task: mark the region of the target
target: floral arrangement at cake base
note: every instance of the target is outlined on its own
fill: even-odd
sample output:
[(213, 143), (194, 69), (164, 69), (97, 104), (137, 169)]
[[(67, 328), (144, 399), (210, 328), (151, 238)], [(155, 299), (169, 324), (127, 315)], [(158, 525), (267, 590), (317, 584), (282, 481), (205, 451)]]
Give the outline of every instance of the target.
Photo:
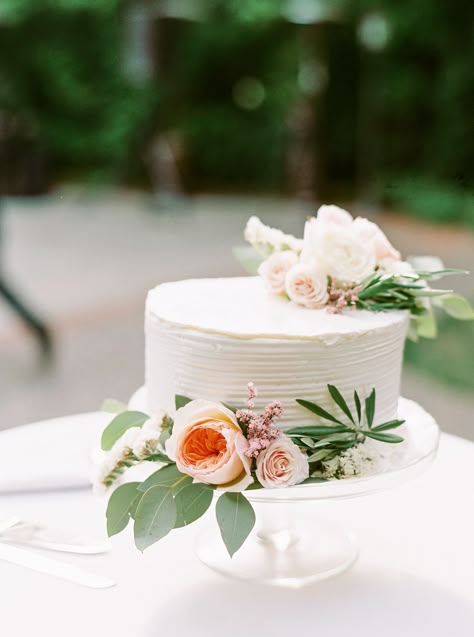
[(256, 386), (249, 382), (247, 406), (238, 409), (213, 401), (176, 396), (176, 412), (173, 419), (163, 412), (148, 415), (142, 412), (125, 410), (115, 416), (102, 434), (103, 457), (96, 480), (96, 487), (108, 490), (115, 486), (129, 467), (142, 463), (154, 463), (158, 469), (142, 482), (124, 482), (113, 490), (107, 508), (107, 528), (109, 536), (119, 533), (133, 520), (136, 546), (142, 551), (165, 536), (174, 529), (189, 525), (205, 514), (216, 497), (216, 516), (222, 538), (231, 556), (241, 547), (255, 524), (255, 512), (244, 492), (255, 489), (279, 489), (334, 479), (342, 479), (375, 473), (379, 468), (382, 443), (396, 444), (404, 441), (403, 437), (392, 432), (405, 422), (398, 419), (376, 424), (374, 420), (376, 401), (375, 389), (364, 399), (354, 390), (352, 410), (336, 386), (328, 384), (328, 391), (335, 405), (335, 414), (330, 413), (314, 402), (297, 399), (298, 403), (318, 420), (314, 424), (282, 430), (278, 425), (285, 420), (280, 401), (272, 401), (259, 413), (255, 408)]

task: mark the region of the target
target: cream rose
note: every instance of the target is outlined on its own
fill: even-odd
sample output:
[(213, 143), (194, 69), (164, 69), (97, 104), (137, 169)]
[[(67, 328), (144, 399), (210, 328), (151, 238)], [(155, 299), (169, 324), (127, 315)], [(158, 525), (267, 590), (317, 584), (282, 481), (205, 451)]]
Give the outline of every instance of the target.
[(256, 473), (258, 481), (266, 488), (281, 488), (291, 486), (300, 483), (308, 477), (309, 473), (309, 467), (307, 457), (287, 436), (282, 435), (275, 440), (263, 451), (258, 455), (256, 463)]
[(305, 246), (303, 250), (302, 258), (306, 259), (310, 255), (316, 260), (319, 270), (339, 281), (358, 283), (374, 272), (376, 265), (375, 249), (372, 242), (363, 240), (355, 233), (352, 225), (344, 226), (333, 223), (319, 223), (307, 222), (305, 230)]
[(290, 268), (298, 262), (298, 258), (294, 252), (287, 250), (283, 251), (275, 252), (260, 265), (258, 272), (264, 281), (269, 290), (277, 294), (281, 294), (285, 292), (285, 287), (286, 275)]
[(175, 418), (171, 437), (166, 441), (166, 451), (170, 458), (176, 462), (177, 467), (180, 471), (193, 477), (196, 481), (225, 487), (226, 491), (242, 491), (254, 481), (251, 475), (251, 459), (245, 455), (248, 443), (239, 426), (234, 413), (219, 403), (203, 400), (193, 400), (177, 411)]
[(353, 222), (353, 218), (351, 214), (346, 210), (334, 205), (321, 205), (317, 212), (317, 216), (315, 220), (319, 223), (333, 223), (338, 225), (349, 226)]
[(408, 262), (390, 258), (389, 257), (379, 260), (379, 267), (386, 273), (390, 275), (411, 277), (413, 278), (417, 278), (416, 274), (411, 264)]
[(286, 291), (290, 299), (294, 302), (307, 308), (316, 309), (324, 307), (327, 303), (329, 299), (327, 277), (318, 271), (314, 264), (302, 263), (298, 263), (289, 270), (286, 276)]
[(401, 256), (399, 251), (395, 249), (378, 225), (365, 218), (357, 217), (353, 223), (353, 229), (357, 236), (364, 241), (372, 242), (374, 246), (377, 263), (383, 259), (401, 260)]
[(291, 250), (299, 253), (303, 245), (303, 241), (291, 235), (283, 233), (281, 230), (263, 224), (258, 217), (252, 216), (248, 221), (244, 233), (245, 239), (261, 254), (265, 256), (271, 254), (275, 251)]

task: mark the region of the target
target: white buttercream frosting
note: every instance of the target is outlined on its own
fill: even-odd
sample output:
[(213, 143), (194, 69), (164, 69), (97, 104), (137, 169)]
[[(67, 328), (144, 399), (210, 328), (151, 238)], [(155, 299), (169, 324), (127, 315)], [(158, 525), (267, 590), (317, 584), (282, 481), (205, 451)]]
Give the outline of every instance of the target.
[(256, 406), (262, 406), (270, 400), (278, 399), (282, 401), (285, 412), (282, 423), (284, 427), (314, 423), (315, 417), (297, 404), (295, 398), (312, 400), (329, 410), (336, 410), (327, 392), (327, 383), (336, 384), (351, 406), (354, 388), (364, 398), (374, 386), (377, 392), (377, 422), (396, 417), (403, 347), (408, 321), (408, 313), (395, 311), (375, 313), (351, 309), (335, 315), (326, 311), (303, 308), (265, 291), (263, 283), (258, 277), (242, 277), (191, 280), (163, 284), (149, 292), (146, 308), (146, 376), (147, 408), (153, 411), (161, 407), (173, 413), (175, 394), (221, 401), (238, 406), (244, 406), (247, 382), (253, 381), (260, 391)]

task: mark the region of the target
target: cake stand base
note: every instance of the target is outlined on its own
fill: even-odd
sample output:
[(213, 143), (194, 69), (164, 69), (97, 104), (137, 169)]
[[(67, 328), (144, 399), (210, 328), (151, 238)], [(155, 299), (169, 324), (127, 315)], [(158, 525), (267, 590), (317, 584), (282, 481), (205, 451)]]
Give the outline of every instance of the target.
[(358, 557), (358, 550), (353, 536), (329, 521), (315, 517), (304, 510), (310, 508), (308, 502), (305, 507), (286, 502), (277, 501), (272, 503), (253, 503), (257, 518), (255, 528), (243, 545), (231, 559), (220, 537), (215, 519), (211, 519), (198, 536), (197, 553), (202, 562), (215, 571), (228, 577), (280, 586), (298, 588), (339, 574), (351, 567)]

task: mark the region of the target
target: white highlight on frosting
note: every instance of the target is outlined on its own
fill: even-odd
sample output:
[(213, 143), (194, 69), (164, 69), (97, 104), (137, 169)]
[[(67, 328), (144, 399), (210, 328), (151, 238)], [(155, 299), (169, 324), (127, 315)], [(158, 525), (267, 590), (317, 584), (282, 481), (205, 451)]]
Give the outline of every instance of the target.
[(188, 280), (160, 285), (149, 293), (146, 308), (146, 351), (145, 355), (147, 408), (152, 411), (162, 408), (173, 414), (175, 394), (220, 401), (237, 406), (244, 406), (247, 382), (253, 381), (259, 389), (256, 407), (263, 407), (268, 401), (277, 399), (282, 401), (285, 412), (282, 422), (283, 428), (315, 423), (317, 418), (295, 402), (296, 397), (312, 400), (336, 414), (337, 408), (328, 396), (327, 383), (335, 384), (353, 407), (353, 392), (356, 388), (363, 399), (375, 386), (377, 394), (377, 422), (396, 417), (403, 349), (409, 313), (393, 311), (382, 313), (348, 310), (337, 316), (324, 311), (302, 308), (266, 292), (259, 277)]

